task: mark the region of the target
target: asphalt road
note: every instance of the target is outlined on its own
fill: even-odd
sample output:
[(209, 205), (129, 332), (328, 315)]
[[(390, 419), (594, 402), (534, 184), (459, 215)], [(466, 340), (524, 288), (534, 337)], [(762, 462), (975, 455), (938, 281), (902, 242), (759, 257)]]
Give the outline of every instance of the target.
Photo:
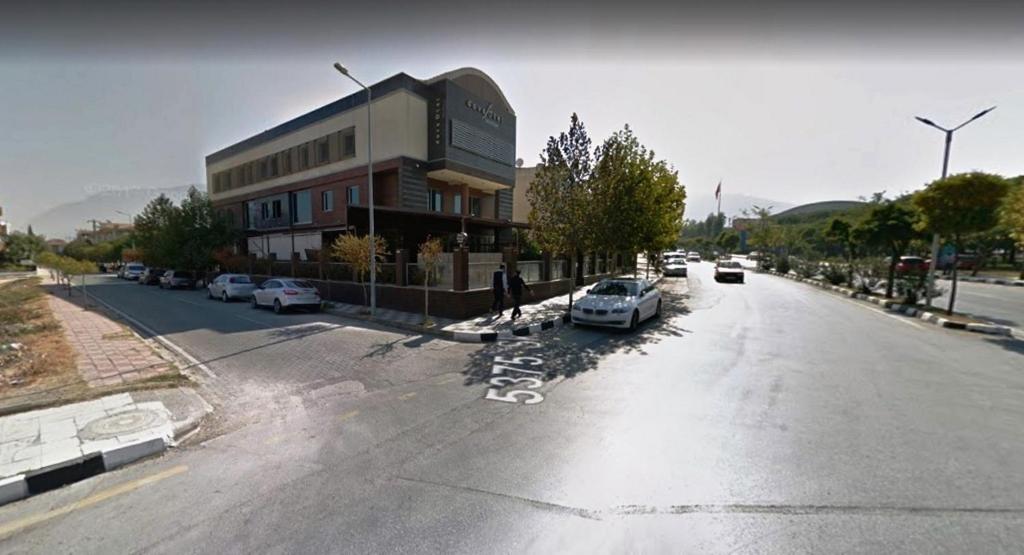
[[(995, 323), (1024, 329), (1024, 287), (967, 282), (958, 282), (955, 311), (970, 314)], [(951, 282), (946, 280), (936, 282), (945, 294), (933, 300), (933, 306), (945, 309), (948, 305), (949, 294), (951, 290)]]
[[(710, 264), (691, 264), (690, 293), (681, 295), (683, 281), (666, 282), (666, 315), (632, 335), (568, 327), (527, 341), (480, 347), (421, 340), (319, 316), (294, 316), (294, 322), (320, 322), (345, 326), (288, 343), (289, 366), (279, 367), (286, 354), (212, 360), (209, 365), (221, 381), (288, 384), (261, 394), (278, 410), (260, 419), (240, 410), (246, 423), (196, 445), (0, 509), (0, 552), (69, 552), (249, 553), (254, 552), (769, 552), (1017, 552), (1024, 541), (1023, 347), (1019, 342), (936, 328), (781, 278), (749, 273), (747, 285), (713, 283)], [(246, 306), (212, 304), (195, 311), (219, 322), (190, 331), (185, 320), (168, 326), (187, 349), (233, 352), (240, 346), (200, 346), (279, 331), (273, 314), (259, 314), (253, 330), (230, 320), (236, 313), (251, 317)], [(355, 372), (359, 351), (388, 343), (410, 351), (411, 365), (384, 363)], [(178, 295), (111, 285), (111, 298), (144, 312), (149, 305), (171, 310), (177, 300), (149, 300), (135, 295)], [(363, 390), (324, 387), (321, 372), (368, 384)], [(331, 365), (319, 365), (334, 349), (345, 354)], [(375, 381), (374, 372), (389, 373), (391, 384)], [(533, 402), (508, 403), (487, 396)], [(256, 394), (239, 385), (238, 395)], [(438, 346), (426, 356), (422, 345)]]

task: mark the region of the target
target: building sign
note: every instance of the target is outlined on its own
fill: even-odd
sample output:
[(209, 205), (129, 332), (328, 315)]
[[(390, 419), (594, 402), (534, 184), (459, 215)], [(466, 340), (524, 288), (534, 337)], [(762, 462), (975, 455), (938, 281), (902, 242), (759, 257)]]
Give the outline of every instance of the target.
[(471, 99), (466, 99), (465, 104), (466, 107), (482, 115), (484, 121), (492, 126), (497, 127), (502, 123), (502, 116), (496, 113), (493, 109), (493, 103), (488, 103), (486, 106)]

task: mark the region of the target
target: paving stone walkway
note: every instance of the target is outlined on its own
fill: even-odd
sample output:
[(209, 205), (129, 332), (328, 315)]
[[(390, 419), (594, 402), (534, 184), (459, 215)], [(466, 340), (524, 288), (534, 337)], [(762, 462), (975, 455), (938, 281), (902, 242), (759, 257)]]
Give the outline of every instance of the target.
[(153, 349), (123, 326), (95, 310), (85, 310), (81, 306), (51, 294), (48, 298), (50, 307), (55, 317), (60, 323), (67, 339), (75, 352), (78, 371), (90, 387), (118, 385), (149, 378), (174, 370), (172, 364), (158, 355)]

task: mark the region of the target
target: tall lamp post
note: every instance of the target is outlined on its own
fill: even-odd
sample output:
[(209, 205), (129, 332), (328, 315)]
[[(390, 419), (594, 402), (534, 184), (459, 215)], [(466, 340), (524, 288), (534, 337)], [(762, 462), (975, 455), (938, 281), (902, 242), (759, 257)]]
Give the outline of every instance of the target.
[(132, 214), (124, 212), (119, 210), (115, 210), (116, 213), (126, 216), (128, 219), (128, 223), (133, 226), (132, 232), (132, 249), (135, 250), (134, 227), (134, 218)]
[[(982, 111), (955, 127), (947, 129), (926, 118), (920, 117), (915, 117), (915, 119), (927, 125), (942, 131), (945, 135), (945, 146), (941, 178), (946, 179), (948, 171), (948, 164), (953, 133), (970, 123), (978, 119), (995, 109), (994, 106)], [(926, 295), (926, 306), (931, 306), (934, 291), (935, 273), (940, 245), (940, 238), (937, 233), (933, 233), (931, 253), (932, 254), (928, 272), (928, 281)]]
[(366, 91), (367, 99), (367, 147), (368, 169), (368, 201), (370, 245), (369, 249), (370, 265), (370, 313), (371, 317), (375, 316), (376, 300), (375, 282), (376, 278), (376, 243), (374, 219), (374, 197), (373, 174), (372, 147), (371, 106), (372, 96), (370, 88), (351, 75), (346, 67), (336, 62), (333, 67), (339, 72), (350, 79)]

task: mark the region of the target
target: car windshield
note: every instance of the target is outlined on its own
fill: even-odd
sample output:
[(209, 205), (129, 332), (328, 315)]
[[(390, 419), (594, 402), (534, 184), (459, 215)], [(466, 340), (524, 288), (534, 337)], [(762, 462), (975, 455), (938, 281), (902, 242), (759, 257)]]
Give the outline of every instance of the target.
[(252, 283), (251, 279), (247, 276), (236, 276), (229, 278), (229, 282), (233, 284), (250, 284)]
[(727, 268), (738, 269), (742, 267), (738, 262), (734, 261), (724, 261), (717, 264), (721, 268)]
[(613, 281), (605, 281), (599, 283), (589, 290), (589, 295), (620, 296), (635, 296), (639, 288), (639, 284), (635, 282)]

